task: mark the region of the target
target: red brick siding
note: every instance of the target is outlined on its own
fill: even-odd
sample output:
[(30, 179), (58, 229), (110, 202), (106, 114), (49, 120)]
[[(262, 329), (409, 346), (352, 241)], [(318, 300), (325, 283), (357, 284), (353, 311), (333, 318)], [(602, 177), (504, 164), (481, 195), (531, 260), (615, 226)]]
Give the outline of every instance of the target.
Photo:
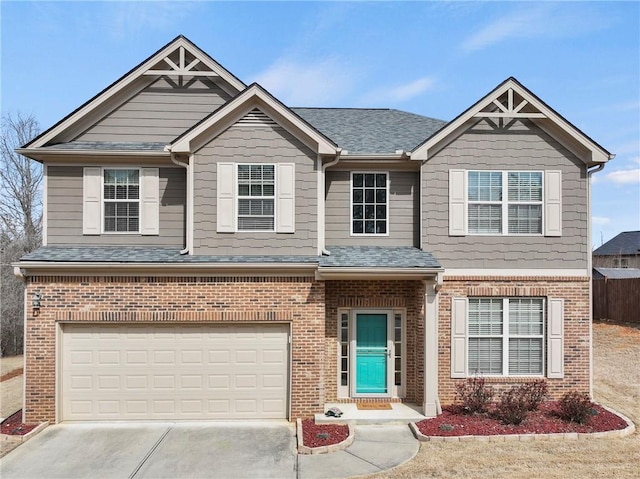
[(327, 400), (331, 402), (337, 401), (337, 357), (339, 346), (337, 335), (338, 308), (346, 308), (372, 309), (379, 308), (391, 309), (394, 308), (406, 310), (406, 401), (421, 404), (423, 400), (424, 390), (424, 323), (423, 319), (424, 303), (424, 285), (419, 281), (372, 281), (327, 281), (325, 289), (326, 293), (326, 329), (325, 334), (327, 338), (326, 367)]
[[(531, 296), (564, 299), (564, 379), (547, 379), (551, 397), (556, 399), (569, 390), (577, 390), (589, 394), (590, 386), (590, 327), (589, 304), (589, 278), (508, 278), (457, 277), (445, 279), (443, 286), (439, 293), (439, 397), (442, 405), (451, 404), (455, 399), (455, 383), (462, 381), (450, 378), (451, 340), (451, 299), (455, 297), (494, 296), (499, 297), (522, 296)], [(487, 379), (498, 392), (532, 378), (491, 378)]]
[(82, 277), (32, 277), (27, 280), (27, 298), (37, 291), (42, 295), (40, 312), (36, 316), (31, 308), (27, 314), (25, 416), (27, 422), (55, 421), (55, 341), (56, 321), (99, 321), (116, 322), (161, 321), (167, 322), (198, 321), (214, 322), (219, 321), (289, 321), (292, 325), (292, 374), (291, 407), (292, 418), (307, 416), (322, 410), (325, 400), (325, 336), (324, 284), (308, 277), (284, 278), (263, 278), (257, 277), (231, 278), (109, 277), (100, 278)]

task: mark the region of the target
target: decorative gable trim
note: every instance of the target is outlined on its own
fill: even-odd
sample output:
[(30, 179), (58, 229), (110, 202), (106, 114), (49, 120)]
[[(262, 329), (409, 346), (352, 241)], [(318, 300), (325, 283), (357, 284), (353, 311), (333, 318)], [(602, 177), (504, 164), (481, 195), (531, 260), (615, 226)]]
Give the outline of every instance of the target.
[(111, 111), (125, 100), (138, 92), (161, 76), (168, 76), (176, 79), (180, 82), (186, 77), (203, 76), (214, 77), (222, 81), (233, 95), (246, 87), (244, 83), (237, 78), (184, 36), (180, 35), (166, 45), (53, 126), (22, 147), (26, 149), (39, 148), (55, 140), (62, 135), (69, 136), (80, 133), (85, 122), (98, 119), (105, 115), (100, 112)]
[(414, 149), (411, 153), (412, 160), (427, 160), (444, 145), (448, 144), (452, 139), (458, 136), (481, 118), (507, 123), (515, 119), (528, 119), (559, 141), (589, 166), (606, 162), (615, 156), (590, 138), (559, 114), (514, 78), (510, 77), (492, 91)]
[(264, 126), (264, 118), (269, 118), (290, 132), (318, 154), (335, 155), (337, 151), (337, 145), (279, 101), (262, 87), (254, 82), (242, 92), (174, 140), (166, 149), (174, 153), (191, 153), (196, 151), (227, 128), (236, 123), (249, 124), (261, 120)]

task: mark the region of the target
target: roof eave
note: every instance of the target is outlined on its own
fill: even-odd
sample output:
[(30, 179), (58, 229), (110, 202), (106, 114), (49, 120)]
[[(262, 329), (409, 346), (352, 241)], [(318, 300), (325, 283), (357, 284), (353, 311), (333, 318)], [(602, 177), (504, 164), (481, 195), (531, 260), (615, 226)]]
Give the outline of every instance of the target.
[(51, 275), (70, 275), (79, 274), (93, 276), (110, 275), (139, 276), (164, 274), (175, 275), (245, 274), (260, 275), (287, 274), (287, 276), (298, 275), (313, 275), (317, 268), (317, 263), (155, 263), (133, 262), (129, 263), (115, 262), (66, 262), (44, 261), (20, 261), (13, 264), (14, 268), (19, 268), (23, 276)]
[(365, 267), (319, 267), (316, 274), (316, 279), (321, 280), (342, 280), (365, 279), (371, 279), (373, 274), (376, 278), (391, 280), (402, 280), (411, 279), (415, 280), (426, 279), (434, 279), (440, 273), (444, 272), (444, 268), (420, 268), (416, 267), (404, 268)]
[(169, 153), (163, 150), (109, 150), (87, 149), (61, 149), (57, 150), (53, 149), (29, 148), (19, 148), (15, 150), (17, 153), (37, 161), (44, 161), (74, 157), (81, 157), (85, 159), (89, 157), (133, 157), (151, 157), (156, 158), (160, 157), (165, 158), (169, 157)]

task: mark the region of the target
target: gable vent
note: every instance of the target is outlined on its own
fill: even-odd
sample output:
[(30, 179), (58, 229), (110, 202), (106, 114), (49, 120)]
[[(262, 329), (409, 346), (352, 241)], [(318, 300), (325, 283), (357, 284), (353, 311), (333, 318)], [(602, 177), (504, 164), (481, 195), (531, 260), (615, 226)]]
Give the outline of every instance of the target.
[(236, 123), (241, 125), (262, 126), (277, 126), (277, 123), (263, 112), (256, 108), (248, 113), (241, 119)]

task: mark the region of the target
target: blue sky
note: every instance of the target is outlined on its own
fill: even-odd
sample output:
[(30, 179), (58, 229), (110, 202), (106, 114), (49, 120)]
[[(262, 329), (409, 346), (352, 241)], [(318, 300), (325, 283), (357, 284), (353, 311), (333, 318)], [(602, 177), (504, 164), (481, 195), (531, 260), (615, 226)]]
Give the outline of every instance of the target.
[(593, 187), (593, 242), (596, 247), (621, 231), (640, 230), (640, 2), (350, 2), (106, 2), (0, 2), (1, 24), (1, 112), (33, 114), (45, 130), (175, 37), (184, 34), (247, 84), (256, 80), (289, 106), (392, 107), (449, 121), (509, 76), (514, 76), (567, 119), (618, 157), (595, 176)]

